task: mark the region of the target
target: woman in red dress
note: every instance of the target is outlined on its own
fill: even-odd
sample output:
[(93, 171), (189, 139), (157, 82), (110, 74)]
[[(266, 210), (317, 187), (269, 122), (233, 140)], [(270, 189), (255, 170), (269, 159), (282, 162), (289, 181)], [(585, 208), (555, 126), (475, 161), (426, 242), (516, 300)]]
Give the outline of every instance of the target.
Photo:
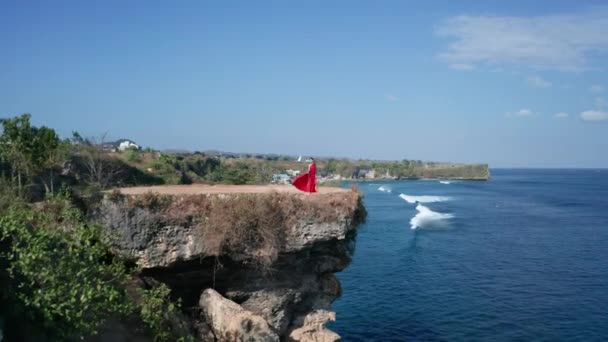
[(316, 192), (316, 166), (315, 162), (313, 158), (311, 158), (311, 162), (308, 172), (301, 175), (295, 178), (292, 183), (296, 188), (302, 191), (311, 193)]

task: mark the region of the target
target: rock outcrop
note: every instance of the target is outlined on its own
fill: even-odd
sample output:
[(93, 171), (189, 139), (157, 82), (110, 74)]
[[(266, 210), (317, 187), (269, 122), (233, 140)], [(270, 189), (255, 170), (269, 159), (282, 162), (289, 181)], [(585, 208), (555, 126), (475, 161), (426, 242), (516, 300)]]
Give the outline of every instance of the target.
[(326, 328), (325, 325), (328, 321), (335, 321), (335, 313), (330, 311), (320, 309), (299, 317), (294, 322), (296, 327), (290, 331), (287, 337), (287, 341), (292, 342), (303, 342), (307, 341), (324, 342), (331, 342), (340, 340), (340, 336), (334, 332)]
[(149, 194), (126, 196), (117, 193), (107, 194), (93, 214), (112, 240), (114, 250), (141, 267), (143, 277), (151, 277), (170, 286), (174, 295), (181, 298), (188, 308), (199, 308), (198, 320), (192, 325), (199, 328), (199, 336), (209, 336), (209, 327), (217, 341), (247, 340), (258, 341), (290, 340), (295, 341), (333, 341), (339, 339), (338, 335), (325, 328), (325, 322), (336, 319), (330, 304), (341, 295), (341, 287), (334, 274), (345, 268), (351, 261), (357, 226), (366, 218), (360, 195), (357, 191), (336, 189), (336, 191), (311, 196), (289, 193), (157, 195)]
[(265, 319), (260, 316), (242, 308), (241, 306), (223, 297), (213, 289), (206, 289), (202, 294), (200, 298), (199, 304), (206, 320), (210, 325), (214, 335), (218, 340), (227, 341), (266, 341), (270, 342), (279, 341), (279, 337), (271, 328)]

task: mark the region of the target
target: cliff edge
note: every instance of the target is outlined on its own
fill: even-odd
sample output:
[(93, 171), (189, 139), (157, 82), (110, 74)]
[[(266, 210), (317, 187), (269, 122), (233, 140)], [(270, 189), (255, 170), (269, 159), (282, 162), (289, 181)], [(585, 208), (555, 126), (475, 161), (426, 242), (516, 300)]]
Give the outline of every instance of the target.
[(167, 186), (121, 189), (105, 194), (93, 216), (111, 239), (113, 251), (141, 267), (141, 277), (166, 283), (191, 311), (193, 332), (198, 340), (209, 341), (256, 340), (323, 341), (338, 340), (339, 336), (324, 327), (326, 321), (336, 319), (330, 304), (341, 295), (341, 287), (334, 273), (342, 270), (350, 263), (355, 241), (356, 228), (366, 217), (360, 193), (353, 190), (334, 188), (321, 188), (319, 193), (309, 195), (293, 191), (292, 187), (272, 186), (196, 186)]

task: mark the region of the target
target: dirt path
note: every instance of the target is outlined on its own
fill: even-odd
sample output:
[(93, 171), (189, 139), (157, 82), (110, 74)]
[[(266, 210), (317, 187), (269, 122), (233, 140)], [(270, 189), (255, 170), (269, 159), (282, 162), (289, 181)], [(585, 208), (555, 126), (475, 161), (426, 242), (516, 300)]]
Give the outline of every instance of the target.
[[(265, 193), (272, 192), (295, 193), (305, 193), (298, 190), (294, 187), (290, 185), (208, 185), (195, 184), (191, 185), (174, 185), (152, 186), (133, 187), (121, 188), (119, 189), (123, 194), (132, 195), (142, 194), (148, 192), (154, 192), (162, 194), (207, 194), (230, 193)], [(334, 187), (318, 187), (318, 193), (332, 193), (347, 192), (350, 190)]]

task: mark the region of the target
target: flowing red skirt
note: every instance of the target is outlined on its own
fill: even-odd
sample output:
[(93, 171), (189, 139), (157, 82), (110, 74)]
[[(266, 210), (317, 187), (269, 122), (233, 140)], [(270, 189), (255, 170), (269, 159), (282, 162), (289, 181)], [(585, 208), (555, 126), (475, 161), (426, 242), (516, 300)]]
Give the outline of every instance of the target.
[(292, 184), (298, 189), (305, 192), (316, 192), (316, 177), (314, 176), (310, 177), (308, 173), (304, 173), (293, 180)]

